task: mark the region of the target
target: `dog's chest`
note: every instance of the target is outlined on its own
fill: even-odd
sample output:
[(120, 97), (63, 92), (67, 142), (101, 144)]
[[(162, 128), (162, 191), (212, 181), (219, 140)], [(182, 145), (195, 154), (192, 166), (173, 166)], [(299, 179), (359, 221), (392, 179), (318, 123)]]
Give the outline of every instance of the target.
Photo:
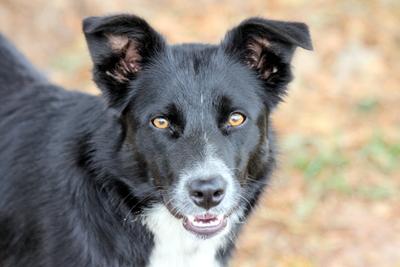
[(176, 219), (164, 208), (161, 208), (156, 211), (151, 212), (145, 221), (146, 224), (153, 233), (154, 235), (154, 247), (150, 257), (148, 267), (222, 267), (216, 259), (216, 254), (218, 250), (223, 244), (224, 237), (218, 237), (205, 240), (201, 240), (185, 230), (182, 226), (180, 221)]
[(203, 266), (212, 267), (221, 267), (215, 258), (216, 253), (215, 248), (211, 247), (202, 246), (197, 244), (191, 243), (182, 246), (182, 243), (177, 243), (180, 241), (178, 237), (176, 240), (171, 240), (169, 243), (168, 240), (156, 240), (156, 244), (154, 249), (151, 255), (148, 267), (205, 267)]

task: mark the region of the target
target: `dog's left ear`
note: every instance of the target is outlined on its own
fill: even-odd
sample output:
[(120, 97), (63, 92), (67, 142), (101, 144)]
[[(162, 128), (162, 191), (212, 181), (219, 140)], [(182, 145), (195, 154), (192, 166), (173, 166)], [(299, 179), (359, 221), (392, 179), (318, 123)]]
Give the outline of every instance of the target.
[(300, 47), (309, 50), (313, 49), (309, 31), (307, 25), (303, 23), (278, 21), (259, 18), (251, 18), (244, 21), (238, 26), (229, 31), (223, 40), (222, 45), (226, 52), (236, 57), (251, 70), (255, 72), (257, 76), (263, 83), (266, 88), (266, 92), (268, 95), (266, 102), (272, 107), (277, 104), (285, 92), (286, 86), (292, 79), (290, 68), (290, 64), (296, 47)]
[(110, 106), (118, 110), (122, 110), (127, 103), (129, 90), (132, 85), (132, 83), (151, 60), (151, 59), (164, 50), (165, 44), (164, 40), (161, 35), (154, 30), (145, 20), (134, 15), (127, 15), (124, 14), (100, 17), (89, 17), (83, 20), (83, 30), (94, 65), (93, 70), (93, 76), (94, 80), (101, 90)]

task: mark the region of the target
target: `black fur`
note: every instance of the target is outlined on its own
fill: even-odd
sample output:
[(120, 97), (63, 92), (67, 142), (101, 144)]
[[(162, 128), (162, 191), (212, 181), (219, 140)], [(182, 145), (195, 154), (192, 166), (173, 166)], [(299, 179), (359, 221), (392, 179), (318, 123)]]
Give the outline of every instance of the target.
[[(205, 132), (217, 148), (218, 154), (235, 173), (247, 200), (239, 203), (247, 216), (260, 195), (274, 167), (274, 138), (269, 119), (271, 112), (282, 97), (291, 78), (290, 63), (295, 47), (312, 48), (308, 30), (304, 24), (283, 22), (253, 18), (245, 21), (228, 33), (220, 45), (191, 44), (168, 46), (162, 37), (143, 20), (133, 15), (117, 15), (106, 17), (93, 17), (85, 19), (83, 28), (94, 64), (93, 72), (94, 80), (102, 91), (105, 98), (65, 90), (51, 84), (26, 61), (4, 37), (0, 36), (0, 266), (8, 267), (31, 266), (146, 266), (154, 244), (153, 235), (138, 219), (144, 209), (167, 200), (180, 170), (201, 158), (202, 143), (198, 138)], [(245, 112), (248, 118), (245, 125), (239, 129), (227, 128), (223, 120), (234, 110)], [(162, 132), (150, 126), (150, 118), (161, 114), (171, 120), (171, 129)], [(218, 257), (222, 263), (227, 264), (233, 243), (219, 252)], [(199, 106), (200, 93), (205, 102)], [(198, 116), (205, 107), (204, 117)]]

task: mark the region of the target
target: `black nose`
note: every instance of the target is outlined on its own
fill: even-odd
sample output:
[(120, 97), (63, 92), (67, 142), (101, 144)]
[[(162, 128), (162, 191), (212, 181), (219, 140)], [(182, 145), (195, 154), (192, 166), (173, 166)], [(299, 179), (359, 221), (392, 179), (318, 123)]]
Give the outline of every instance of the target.
[(196, 179), (190, 182), (188, 186), (189, 194), (191, 198), (195, 204), (208, 210), (209, 209), (217, 205), (221, 202), (225, 195), (226, 187), (226, 181), (222, 178), (209, 178), (207, 179)]

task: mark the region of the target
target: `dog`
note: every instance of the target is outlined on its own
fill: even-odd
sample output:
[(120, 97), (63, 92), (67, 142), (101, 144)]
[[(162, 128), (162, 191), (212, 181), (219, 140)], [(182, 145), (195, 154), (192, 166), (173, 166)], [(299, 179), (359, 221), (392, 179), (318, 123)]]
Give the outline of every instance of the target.
[(128, 14), (84, 18), (83, 30), (93, 63), (93, 79), (102, 93), (102, 97), (65, 90), (51, 83), (24, 58), (4, 36), (0, 38), (0, 267), (82, 266), (111, 267), (171, 267), (228, 266), (237, 235), (266, 186), (275, 165), (275, 138), (270, 118), (277, 105), (286, 94), (288, 83), (292, 80), (291, 61), (296, 47), (313, 50), (308, 27), (302, 23), (271, 20), (256, 17), (247, 19), (227, 32), (220, 44), (191, 44), (171, 45), (141, 17)]

